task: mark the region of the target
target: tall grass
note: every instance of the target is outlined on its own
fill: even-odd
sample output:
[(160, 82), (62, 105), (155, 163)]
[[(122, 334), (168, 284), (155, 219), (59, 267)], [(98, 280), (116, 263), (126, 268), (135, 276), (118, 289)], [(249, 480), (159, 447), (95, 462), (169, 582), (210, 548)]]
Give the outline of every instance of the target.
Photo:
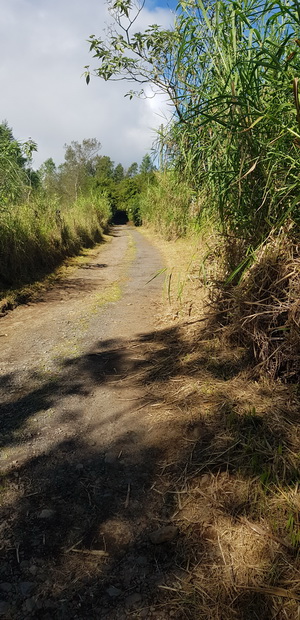
[(0, 212), (0, 285), (2, 289), (30, 282), (38, 276), (51, 271), (64, 257), (76, 254), (84, 246), (91, 246), (95, 241), (99, 241), (111, 215), (110, 206), (107, 198), (103, 195), (92, 195), (80, 197), (70, 206), (62, 208), (55, 198), (49, 199), (40, 196), (27, 203), (8, 206)]
[[(229, 327), (228, 334), (247, 347), (258, 367), (273, 376), (292, 382), (299, 376), (299, 289), (300, 177), (299, 173), (300, 121), (299, 83), (300, 71), (300, 1), (292, 0), (182, 0), (178, 4), (175, 28), (179, 45), (173, 51), (173, 69), (170, 79), (176, 91), (177, 118), (172, 121), (168, 134), (160, 132), (159, 141), (160, 152), (166, 151), (166, 160), (173, 169), (168, 175), (158, 177), (158, 187), (151, 189), (146, 202), (146, 216), (155, 221), (162, 232), (181, 234), (188, 230), (192, 207), (200, 203), (199, 215), (210, 213), (216, 215), (222, 235), (220, 246), (215, 253), (222, 269), (211, 291), (218, 315), (218, 322)], [(181, 199), (181, 187), (189, 200)]]
[(179, 180), (176, 174), (172, 170), (161, 173), (156, 173), (154, 182), (150, 184), (142, 193), (139, 202), (139, 206), (141, 218), (144, 224), (152, 224), (156, 230), (160, 232), (165, 238), (170, 239), (183, 236), (193, 227), (197, 220), (198, 213), (192, 214), (193, 204), (193, 190), (189, 184)]
[(204, 190), (209, 208), (218, 211), (224, 234), (241, 240), (244, 254), (261, 243), (273, 228), (279, 228), (286, 219), (291, 219), (298, 228), (300, 222), (299, 209), (300, 181), (299, 177), (300, 109), (298, 87), (300, 66), (300, 3), (287, 0), (275, 2), (271, 0), (216, 0), (205, 2), (195, 0), (179, 2), (175, 28), (179, 34), (180, 43), (174, 62), (173, 80), (177, 85), (177, 102), (181, 119), (173, 123), (166, 141), (173, 152), (173, 157), (179, 177), (189, 182), (195, 191)]

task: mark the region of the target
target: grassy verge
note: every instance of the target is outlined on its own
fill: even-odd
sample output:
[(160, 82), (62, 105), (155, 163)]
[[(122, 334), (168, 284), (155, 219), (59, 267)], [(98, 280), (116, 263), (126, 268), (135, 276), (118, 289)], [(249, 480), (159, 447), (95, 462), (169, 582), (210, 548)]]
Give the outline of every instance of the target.
[(193, 253), (190, 238), (171, 244), (146, 231), (163, 253), (173, 273), (183, 273), (193, 255), (194, 259), (184, 280), (184, 305), (181, 296), (173, 295), (171, 311), (161, 318), (162, 329), (158, 336), (164, 348), (152, 374), (151, 393), (158, 403), (155, 410), (160, 424), (164, 420), (170, 428), (176, 428), (181, 439), (170, 445), (167, 457), (161, 465), (161, 474), (155, 488), (172, 507), (170, 522), (178, 527), (181, 535), (177, 548), (178, 563), (183, 556), (188, 560), (180, 573), (168, 578), (163, 587), (169, 605), (173, 605), (175, 617), (199, 618), (215, 620), (286, 618), (292, 620), (298, 616), (300, 563), (299, 558), (300, 528), (299, 517), (300, 509), (298, 484), (300, 459), (299, 395), (295, 385), (283, 385), (269, 376), (254, 379), (248, 348), (228, 341), (224, 336), (222, 327), (205, 320), (204, 308), (208, 316), (207, 296), (193, 275), (199, 273), (204, 248), (195, 241), (198, 254)]
[(216, 259), (218, 237), (214, 228), (208, 225), (203, 227), (202, 231), (189, 230), (184, 238), (180, 237), (174, 239), (167, 239), (156, 232), (156, 226), (139, 226), (139, 230), (161, 251), (166, 266), (165, 275), (164, 294), (168, 315), (179, 317), (190, 316), (203, 310), (204, 306), (208, 301), (209, 294), (212, 283), (218, 278), (220, 267)]
[[(48, 290), (58, 282), (70, 276), (75, 269), (88, 261), (90, 256), (93, 256), (94, 251), (93, 248), (82, 248), (78, 255), (65, 258), (59, 266), (54, 269), (51, 273), (34, 281), (30, 284), (25, 285), (20, 285), (10, 289), (3, 289), (0, 293), (0, 316), (5, 314), (10, 310), (21, 304), (37, 301), (43, 293)], [(102, 241), (108, 242), (111, 239), (107, 235), (103, 235)]]
[(172, 171), (165, 173), (156, 172), (155, 182), (146, 188), (141, 196), (139, 205), (141, 218), (144, 224), (153, 226), (154, 229), (162, 234), (165, 238), (170, 240), (182, 237), (196, 225), (198, 213), (193, 213), (192, 201), (193, 197), (193, 192), (191, 188), (187, 183), (180, 181)]
[[(103, 233), (107, 226), (110, 215), (110, 209), (107, 199), (102, 196), (91, 196), (87, 198), (80, 198), (72, 205), (59, 210), (57, 202), (47, 202), (43, 201), (11, 207), (0, 213), (0, 297), (2, 305), (1, 310), (3, 312), (17, 304), (26, 301), (34, 295), (46, 281), (50, 282), (60, 276), (60, 272), (58, 268), (66, 258), (78, 255), (83, 248), (89, 248), (103, 239)], [(45, 280), (46, 274), (52, 274)]]

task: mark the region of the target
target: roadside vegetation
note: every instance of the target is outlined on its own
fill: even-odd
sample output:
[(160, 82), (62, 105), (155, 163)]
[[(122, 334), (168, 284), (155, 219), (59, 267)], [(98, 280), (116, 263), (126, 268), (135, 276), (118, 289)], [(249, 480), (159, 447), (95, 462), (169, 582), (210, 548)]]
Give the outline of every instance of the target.
[(67, 257), (77, 255), (83, 247), (90, 247), (95, 243), (101, 241), (103, 234), (118, 211), (126, 211), (131, 220), (138, 220), (137, 209), (137, 198), (143, 187), (153, 176), (153, 165), (149, 155), (145, 155), (140, 167), (135, 161), (126, 171), (121, 164), (116, 164), (107, 156), (98, 154), (102, 145), (95, 139), (87, 139), (80, 143), (74, 141), (69, 145), (65, 145), (65, 162), (59, 166), (49, 157), (36, 172), (32, 167), (32, 154), (38, 147), (32, 140), (22, 143), (15, 140), (12, 131), (4, 121), (0, 126), (0, 298), (2, 298), (2, 312), (18, 301), (28, 298), (28, 290), (24, 293), (24, 288), (54, 270)]
[[(300, 7), (296, 1), (249, 0), (179, 0), (170, 30), (153, 25), (138, 33), (138, 17), (144, 6), (132, 0), (109, 0), (112, 22), (104, 38), (89, 37), (95, 68), (86, 67), (87, 83), (93, 74), (105, 80), (124, 79), (137, 88), (127, 95), (143, 94), (143, 85), (166, 94), (174, 109), (173, 118), (157, 133), (156, 152), (159, 170), (154, 170), (150, 156), (125, 170), (105, 156), (98, 156), (99, 144), (93, 139), (67, 146), (65, 161), (59, 168), (49, 159), (36, 174), (31, 169), (32, 141), (22, 146), (15, 142), (7, 126), (1, 126), (7, 145), (1, 165), (6, 167), (1, 179), (1, 235), (12, 235), (3, 247), (0, 277), (3, 287), (31, 278), (39, 260), (42, 271), (94, 241), (120, 209), (151, 238), (164, 256), (166, 310), (153, 334), (141, 334), (130, 345), (134, 350), (133, 381), (147, 391), (147, 398), (136, 410), (151, 406), (151, 423), (147, 432), (147, 452), (139, 441), (134, 446), (141, 451), (138, 470), (143, 501), (131, 503), (131, 483), (112, 495), (112, 504), (97, 493), (101, 473), (98, 454), (93, 457), (88, 444), (86, 464), (92, 463), (92, 477), (75, 487), (74, 503), (82, 496), (88, 523), (92, 509), (108, 511), (115, 532), (115, 521), (149, 527), (146, 516), (173, 531), (174, 538), (161, 546), (144, 573), (139, 567), (139, 587), (147, 599), (146, 616), (139, 595), (136, 609), (125, 611), (118, 579), (120, 562), (107, 564), (107, 585), (114, 587), (105, 615), (108, 619), (115, 604), (120, 616), (156, 618), (158, 606), (161, 617), (194, 620), (293, 620), (300, 617), (300, 504), (299, 483), (300, 461), (299, 393), (300, 355), (300, 270), (299, 163), (300, 129), (299, 75), (300, 71)], [(85, 527), (68, 544), (68, 575), (72, 575), (70, 600), (80, 593), (80, 580), (84, 574), (82, 594), (93, 600), (94, 576), (106, 585), (101, 566), (85, 566), (80, 554), (103, 552), (93, 548), (96, 534), (88, 536)], [(123, 340), (117, 350), (115, 341), (106, 342), (103, 378), (111, 360), (116, 373), (116, 350), (121, 360)], [(135, 553), (140, 558), (141, 539), (135, 530), (126, 549), (126, 561), (135, 565)], [(90, 373), (98, 387), (102, 361), (98, 353), (89, 357), (85, 390)], [(65, 485), (65, 452), (57, 469)], [(155, 461), (154, 473), (148, 472), (149, 446)], [(61, 397), (63, 382), (50, 387)], [(77, 565), (69, 558), (74, 549), (80, 558)], [(33, 480), (39, 484), (39, 463)], [(65, 598), (66, 577), (63, 573), (62, 590)], [(62, 520), (58, 534), (69, 525)], [(69, 487), (64, 496), (69, 510)], [(132, 379), (126, 368), (124, 380)]]
[[(105, 38), (89, 37), (95, 68), (86, 67), (86, 78), (123, 79), (137, 87), (126, 95), (141, 95), (144, 82), (156, 92), (164, 92), (175, 110), (171, 121), (157, 133), (156, 150), (160, 164), (153, 183), (144, 190), (139, 201), (139, 220), (164, 237), (157, 242), (167, 261), (166, 298), (170, 306), (169, 324), (176, 320), (177, 329), (169, 327), (170, 339), (165, 357), (157, 366), (157, 388), (168, 410), (176, 409), (174, 421), (181, 417), (187, 440), (185, 466), (175, 452), (163, 468), (161, 493), (178, 495), (178, 509), (169, 519), (184, 531), (184, 546), (190, 550), (186, 577), (168, 584), (177, 617), (196, 618), (291, 619), (299, 616), (299, 456), (300, 452), (299, 421), (300, 327), (299, 176), (300, 116), (299, 89), (300, 57), (300, 14), (297, 2), (179, 0), (171, 29), (165, 30), (155, 24), (137, 33), (138, 14), (144, 7), (129, 0), (110, 1), (113, 25)], [(174, 382), (174, 364), (179, 371)]]
[[(299, 177), (300, 109), (298, 86), (300, 66), (300, 26), (299, 7), (296, 2), (250, 1), (179, 1), (174, 16), (174, 26), (167, 31), (154, 24), (142, 32), (137, 32), (136, 24), (143, 6), (129, 0), (112, 0), (109, 4), (114, 25), (103, 40), (92, 35), (89, 41), (95, 63), (94, 74), (104, 79), (121, 79), (137, 85), (138, 91), (130, 90), (128, 96), (145, 94), (142, 86), (145, 82), (156, 92), (164, 92), (173, 106), (174, 114), (169, 124), (158, 131), (156, 144), (160, 170), (155, 176), (155, 182), (146, 188), (139, 203), (140, 219), (147, 224), (151, 223), (168, 238), (176, 238), (206, 226), (217, 233), (216, 257), (219, 267), (218, 281), (214, 283), (213, 297), (223, 324), (232, 324), (231, 335), (250, 348), (254, 361), (273, 376), (292, 381), (300, 372), (299, 295)], [(89, 83), (91, 70), (86, 66), (86, 78)]]

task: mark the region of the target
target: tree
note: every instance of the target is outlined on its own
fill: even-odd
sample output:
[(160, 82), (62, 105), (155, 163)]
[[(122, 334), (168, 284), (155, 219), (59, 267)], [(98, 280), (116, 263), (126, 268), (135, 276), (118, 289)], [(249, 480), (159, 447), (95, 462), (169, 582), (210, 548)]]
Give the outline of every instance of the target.
[(137, 162), (133, 162), (129, 167), (126, 173), (126, 176), (129, 178), (131, 178), (137, 175), (138, 173), (138, 166)]
[(72, 202), (77, 199), (78, 195), (86, 190), (89, 184), (89, 178), (95, 174), (97, 159), (97, 154), (101, 146), (100, 142), (94, 138), (92, 139), (85, 139), (80, 143), (72, 140), (71, 145), (65, 145), (65, 162), (59, 168), (60, 183), (62, 193), (65, 193), (67, 200)]
[(95, 178), (98, 180), (105, 180), (110, 179), (113, 177), (114, 167), (114, 163), (109, 156), (100, 156), (98, 155), (95, 159)]
[(115, 168), (114, 170), (113, 177), (115, 182), (118, 183), (123, 180), (125, 175), (124, 173), (124, 169), (122, 165), (122, 164), (119, 163)]
[(37, 148), (35, 142), (30, 139), (23, 143), (15, 140), (11, 129), (6, 121), (0, 124), (0, 207), (9, 203), (14, 203), (26, 197), (30, 193), (32, 186), (37, 184), (37, 175), (31, 169), (32, 154)]
[(47, 194), (52, 195), (56, 193), (58, 189), (58, 172), (55, 163), (52, 158), (48, 158), (41, 166), (39, 169), (39, 173), (41, 181), (42, 186), (44, 190)]
[(26, 159), (23, 154), (21, 144), (15, 139), (13, 135), (12, 130), (8, 125), (7, 121), (4, 121), (0, 126), (0, 143), (1, 155), (3, 156), (4, 154), (10, 158), (14, 159), (16, 165), (20, 168), (24, 168), (26, 161)]
[(155, 168), (152, 162), (151, 158), (149, 154), (146, 154), (143, 158), (140, 167), (140, 173), (143, 174), (147, 174), (152, 172), (156, 169)]
[[(109, 0), (108, 5), (113, 21), (106, 36), (105, 41), (92, 35), (89, 37), (90, 50), (100, 65), (93, 71), (95, 75), (106, 80), (125, 80), (139, 85), (139, 91), (130, 91), (126, 94), (131, 98), (136, 94), (145, 96), (144, 85), (151, 84), (155, 92), (166, 92), (180, 117), (180, 99), (178, 88), (178, 76), (174, 76), (174, 67), (178, 53), (177, 49), (180, 42), (179, 34), (176, 28), (167, 30), (155, 24), (150, 26), (143, 32), (134, 31), (135, 23), (144, 6), (144, 0), (141, 2), (133, 0)], [(89, 83), (91, 72), (90, 68), (87, 64), (85, 74), (87, 83)]]

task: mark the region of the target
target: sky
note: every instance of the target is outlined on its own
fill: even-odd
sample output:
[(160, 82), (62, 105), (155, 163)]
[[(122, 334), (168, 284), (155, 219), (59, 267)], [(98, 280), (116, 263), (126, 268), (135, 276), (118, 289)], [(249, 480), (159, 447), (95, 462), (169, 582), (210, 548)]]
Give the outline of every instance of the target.
[[(26, 141), (29, 137), (38, 144), (38, 152), (34, 154), (33, 167), (37, 168), (51, 156), (58, 166), (64, 159), (64, 145), (76, 141), (80, 142), (85, 138), (97, 138), (102, 146), (100, 154), (110, 156), (116, 164), (120, 162), (127, 168), (133, 161), (140, 162), (146, 152), (150, 151), (155, 136), (154, 129), (166, 121), (171, 112), (170, 105), (161, 97), (150, 98), (146, 100), (132, 99), (123, 96), (134, 86), (121, 82), (106, 82), (94, 76), (87, 87), (83, 74), (85, 65), (95, 66), (87, 41), (91, 33), (103, 38), (106, 25), (111, 21), (107, 9), (106, 0), (0, 0), (0, 122), (6, 120), (17, 140)], [(154, 22), (168, 28), (172, 23), (175, 0), (146, 0), (146, 6), (140, 18), (139, 30)]]

